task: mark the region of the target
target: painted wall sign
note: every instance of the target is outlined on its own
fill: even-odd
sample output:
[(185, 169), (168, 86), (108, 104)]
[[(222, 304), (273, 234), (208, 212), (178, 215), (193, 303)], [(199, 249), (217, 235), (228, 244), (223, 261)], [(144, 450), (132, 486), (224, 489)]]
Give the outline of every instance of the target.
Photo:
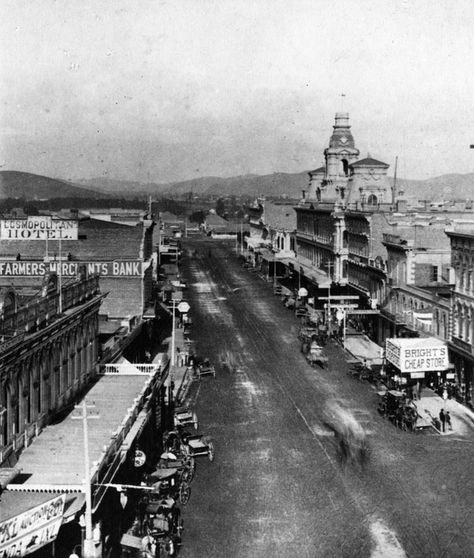
[(79, 271), (81, 265), (86, 265), (89, 273), (97, 273), (101, 276), (110, 277), (141, 277), (143, 273), (149, 266), (150, 262), (145, 262), (134, 260), (99, 262), (78, 262), (64, 261), (60, 262), (56, 261), (47, 262), (39, 261), (6, 261), (4, 260), (0, 262), (0, 277), (37, 277), (45, 275), (48, 271), (53, 271), (64, 276), (75, 276)]
[(0, 558), (25, 556), (37, 551), (40, 548), (50, 543), (56, 539), (62, 520), (66, 495), (63, 494), (0, 523)]
[(54, 219), (48, 216), (32, 216), (25, 219), (0, 219), (0, 240), (60, 240), (78, 240), (78, 220)]
[(449, 366), (448, 353), (446, 345), (441, 341), (435, 338), (396, 338), (396, 339), (386, 339), (386, 358), (403, 373), (411, 373), (447, 370)]

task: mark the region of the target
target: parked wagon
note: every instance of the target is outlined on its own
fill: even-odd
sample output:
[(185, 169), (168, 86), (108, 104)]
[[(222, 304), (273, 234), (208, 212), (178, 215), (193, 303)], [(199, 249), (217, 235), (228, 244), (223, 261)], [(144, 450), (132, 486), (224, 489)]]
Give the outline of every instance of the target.
[(174, 412), (174, 426), (192, 426), (196, 431), (198, 427), (198, 419), (197, 414), (188, 407), (177, 407)]
[(408, 400), (405, 393), (397, 390), (386, 390), (388, 391), (377, 392), (380, 398), (378, 410), (381, 414), (403, 430), (415, 430), (417, 421), (419, 416), (417, 411), (416, 404), (412, 401)]
[(211, 364), (209, 359), (207, 358), (201, 362), (196, 364), (195, 371), (199, 379), (203, 376), (208, 375), (212, 375), (215, 379), (216, 373), (215, 366)]
[(150, 558), (175, 556), (182, 542), (183, 524), (179, 508), (172, 497), (163, 497), (156, 493), (150, 492), (142, 496), (138, 502), (136, 519), (130, 530), (121, 537), (122, 556), (133, 558)]

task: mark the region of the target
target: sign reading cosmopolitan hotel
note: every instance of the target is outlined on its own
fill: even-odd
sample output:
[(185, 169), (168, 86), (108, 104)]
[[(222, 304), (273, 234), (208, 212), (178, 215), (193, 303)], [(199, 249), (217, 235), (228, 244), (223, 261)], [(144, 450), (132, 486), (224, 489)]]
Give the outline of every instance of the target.
[(54, 219), (49, 216), (31, 216), (26, 219), (0, 219), (0, 240), (24, 240), (28, 241), (37, 240), (78, 240), (78, 220)]
[(403, 373), (415, 373), (435, 371), (442, 371), (449, 368), (448, 353), (446, 344), (435, 338), (432, 337), (428, 338), (395, 338), (386, 340), (386, 359)]

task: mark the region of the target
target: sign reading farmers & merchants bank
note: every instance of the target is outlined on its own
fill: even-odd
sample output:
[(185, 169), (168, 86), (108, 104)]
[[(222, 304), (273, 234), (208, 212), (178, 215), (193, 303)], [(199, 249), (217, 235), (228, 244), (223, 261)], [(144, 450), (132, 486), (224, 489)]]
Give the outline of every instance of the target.
[(38, 549), (55, 540), (59, 531), (62, 521), (66, 496), (63, 494), (0, 523), (0, 558), (5, 558), (25, 556), (37, 551)]
[(52, 261), (48, 262), (38, 261), (6, 261), (4, 260), (0, 262), (0, 277), (40, 277), (51, 271), (66, 276), (74, 276), (79, 273), (81, 266), (85, 266), (90, 274), (99, 274), (99, 276), (120, 278), (141, 277), (151, 263), (134, 260), (92, 262)]
[(0, 219), (0, 240), (23, 240), (27, 241), (38, 240), (78, 240), (78, 220), (53, 219), (49, 216), (31, 216), (26, 219)]
[(449, 366), (448, 353), (446, 345), (442, 340), (431, 337), (429, 338), (395, 338), (386, 340), (386, 359), (395, 366), (403, 373), (411, 373), (435, 371), (441, 371), (446, 370)]

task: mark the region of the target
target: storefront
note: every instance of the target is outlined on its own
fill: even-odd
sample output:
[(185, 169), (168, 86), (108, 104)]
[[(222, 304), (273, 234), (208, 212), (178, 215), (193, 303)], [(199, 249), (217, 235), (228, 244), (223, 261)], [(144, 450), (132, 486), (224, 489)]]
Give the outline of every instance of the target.
[(446, 343), (439, 339), (432, 337), (425, 338), (392, 338), (386, 340), (386, 361), (385, 372), (388, 382), (394, 387), (398, 388), (402, 387), (411, 388), (416, 386), (418, 390), (422, 387), (426, 386), (437, 389), (455, 380), (455, 374), (448, 358), (448, 349)]

